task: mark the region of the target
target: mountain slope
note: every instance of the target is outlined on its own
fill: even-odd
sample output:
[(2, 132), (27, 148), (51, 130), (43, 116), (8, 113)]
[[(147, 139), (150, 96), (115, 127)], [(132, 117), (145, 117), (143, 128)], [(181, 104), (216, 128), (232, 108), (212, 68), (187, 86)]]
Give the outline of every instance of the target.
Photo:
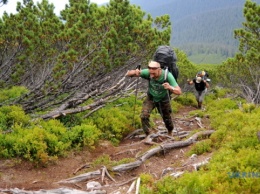
[[(149, 13), (154, 17), (162, 15), (169, 14), (172, 22), (172, 36), (170, 44), (185, 51), (190, 59), (194, 59), (194, 63), (211, 63), (219, 64), (228, 57), (232, 57), (237, 50), (238, 46), (238, 40), (234, 39), (234, 30), (242, 27), (242, 22), (244, 21), (243, 14), (243, 9), (245, 0), (185, 0), (181, 1), (177, 0), (160, 1), (152, 0), (148, 3), (144, 0), (131, 0), (130, 2), (141, 7), (141, 9)], [(211, 59), (205, 56), (209, 56), (215, 54), (215, 58), (211, 57)], [(254, 2), (260, 3), (260, 0), (254, 0)], [(203, 58), (207, 58), (207, 61), (204, 61)]]

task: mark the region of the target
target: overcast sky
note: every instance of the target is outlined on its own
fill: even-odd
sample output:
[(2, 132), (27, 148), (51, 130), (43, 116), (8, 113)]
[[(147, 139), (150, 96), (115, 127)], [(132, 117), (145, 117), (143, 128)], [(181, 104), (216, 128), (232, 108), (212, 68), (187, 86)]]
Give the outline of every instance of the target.
[[(7, 5), (4, 5), (0, 7), (0, 15), (1, 17), (5, 10), (8, 13), (16, 13), (16, 8), (17, 2), (23, 2), (23, 0), (8, 0), (8, 1)], [(65, 8), (65, 4), (69, 4), (69, 0), (48, 0), (49, 3), (53, 3), (55, 7), (55, 12), (58, 16), (59, 14), (59, 12)], [(95, 3), (100, 4), (105, 3), (110, 1), (108, 0), (91, 0), (89, 1)], [(37, 3), (35, 2), (41, 2), (41, 0), (34, 0), (35, 4)]]

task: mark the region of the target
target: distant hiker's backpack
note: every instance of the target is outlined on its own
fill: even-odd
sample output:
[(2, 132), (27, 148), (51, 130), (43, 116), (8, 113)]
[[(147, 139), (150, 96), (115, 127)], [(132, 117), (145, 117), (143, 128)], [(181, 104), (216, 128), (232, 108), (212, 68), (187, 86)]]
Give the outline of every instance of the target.
[(207, 71), (200, 71), (196, 74), (196, 78), (198, 76), (202, 77), (202, 79), (207, 81), (208, 82), (212, 81), (209, 79), (209, 75)]
[(169, 73), (170, 71), (173, 75), (176, 81), (178, 81), (177, 80), (179, 73), (178, 67), (176, 63), (177, 61), (177, 57), (174, 51), (170, 46), (162, 45), (163, 46), (159, 46), (155, 52), (153, 57), (155, 58), (153, 60), (160, 63), (162, 69), (163, 68), (168, 67)]

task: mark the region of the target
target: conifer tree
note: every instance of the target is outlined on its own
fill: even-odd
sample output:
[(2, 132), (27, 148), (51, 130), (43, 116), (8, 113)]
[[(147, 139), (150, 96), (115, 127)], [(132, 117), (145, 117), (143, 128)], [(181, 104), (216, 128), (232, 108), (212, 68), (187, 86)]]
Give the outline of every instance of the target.
[(245, 18), (245, 22), (243, 22), (243, 28), (235, 30), (235, 36), (239, 41), (239, 51), (234, 58), (227, 60), (223, 67), (221, 67), (220, 72), (222, 78), (226, 77), (225, 85), (236, 89), (242, 97), (246, 99), (249, 102), (259, 104), (260, 102), (260, 56), (259, 52), (260, 48), (260, 36), (259, 32), (260, 26), (260, 6), (250, 0), (246, 0), (243, 13)]
[[(99, 6), (90, 2), (89, 0), (70, 0), (68, 5), (60, 12), (61, 16), (57, 17), (54, 13), (54, 6), (46, 0), (43, 0), (35, 5), (32, 0), (27, 0), (23, 3), (17, 2), (17, 14), (5, 14), (0, 20), (0, 49), (1, 53), (0, 60), (0, 72), (1, 78), (0, 87), (10, 87), (14, 85), (22, 85), (27, 87), (31, 92), (15, 101), (14, 103), (22, 104), (25, 111), (42, 110), (50, 107), (54, 108), (69, 100), (79, 96), (85, 96), (93, 91), (98, 91), (98, 95), (102, 95), (102, 91), (105, 87), (116, 84), (122, 73), (115, 73), (120, 70), (129, 69), (129, 66), (139, 64), (147, 64), (148, 60), (151, 59), (156, 47), (161, 44), (168, 44), (170, 39), (171, 28), (168, 16), (162, 16), (155, 19), (148, 15), (139, 8), (133, 5), (127, 0), (111, 0), (109, 5), (103, 6)], [(73, 106), (84, 103), (84, 100), (78, 100)], [(112, 73), (116, 75), (109, 79)]]

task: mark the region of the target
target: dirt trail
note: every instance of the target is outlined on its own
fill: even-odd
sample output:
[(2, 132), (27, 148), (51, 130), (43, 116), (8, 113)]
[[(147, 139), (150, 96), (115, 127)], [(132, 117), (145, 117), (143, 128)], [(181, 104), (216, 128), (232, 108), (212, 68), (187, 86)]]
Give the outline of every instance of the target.
[[(117, 147), (112, 146), (109, 142), (102, 142), (98, 148), (91, 152), (90, 151), (86, 151), (70, 153), (66, 158), (60, 159), (57, 162), (46, 167), (34, 167), (31, 163), (17, 160), (0, 160), (0, 190), (4, 194), (3, 189), (17, 188), (29, 191), (37, 191), (41, 189), (47, 190), (67, 187), (68, 188), (86, 191), (86, 185), (88, 181), (71, 184), (58, 184), (57, 182), (90, 171), (86, 168), (76, 171), (80, 167), (85, 164), (90, 164), (102, 155), (109, 155), (112, 161), (118, 161), (124, 158), (134, 158), (139, 154), (148, 150), (153, 145), (148, 145), (140, 142), (139, 138), (123, 140), (120, 145)], [(108, 193), (113, 193), (118, 190), (122, 193), (126, 193), (134, 179), (138, 177), (142, 173), (150, 173), (157, 181), (161, 178), (164, 171), (168, 168), (169, 172), (183, 171), (190, 171), (195, 169), (191, 164), (198, 163), (210, 157), (210, 153), (201, 155), (192, 160), (190, 158), (187, 153), (193, 145), (190, 146), (172, 150), (164, 154), (159, 154), (150, 158), (139, 167), (131, 171), (110, 175), (115, 179), (116, 183), (107, 177), (105, 177), (103, 184), (101, 182), (101, 178), (93, 180), (99, 182), (100, 182), (102, 186), (107, 185), (101, 189), (103, 189)], [(195, 107), (183, 107), (174, 117), (177, 128), (181, 131), (190, 131), (201, 128), (205, 129), (209, 129), (209, 119), (206, 118), (200, 119), (188, 115), (190, 111), (195, 110)], [(159, 128), (163, 128), (162, 121), (157, 122)], [(92, 171), (98, 170), (97, 168)]]

